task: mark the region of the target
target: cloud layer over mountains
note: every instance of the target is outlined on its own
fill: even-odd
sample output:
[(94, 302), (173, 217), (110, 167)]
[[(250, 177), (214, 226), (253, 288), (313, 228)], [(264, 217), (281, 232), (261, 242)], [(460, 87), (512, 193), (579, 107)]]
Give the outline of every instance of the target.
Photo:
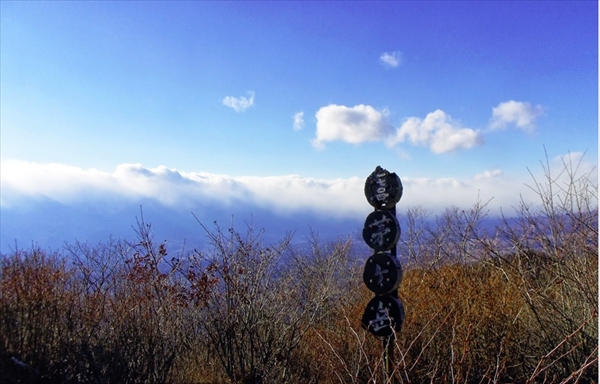
[[(66, 204), (95, 200), (106, 201), (117, 199), (134, 202), (140, 199), (149, 199), (166, 206), (188, 210), (200, 203), (216, 203), (225, 207), (237, 204), (242, 204), (268, 210), (281, 215), (291, 215), (297, 212), (311, 212), (317, 215), (351, 218), (359, 218), (371, 209), (364, 198), (364, 178), (316, 179), (292, 175), (261, 177), (246, 176), (236, 177), (200, 172), (182, 172), (162, 166), (148, 169), (140, 164), (121, 164), (112, 173), (60, 164), (41, 164), (8, 159), (2, 163), (2, 208), (18, 207), (22, 202), (48, 199)], [(488, 200), (493, 197), (498, 203), (514, 204), (515, 189), (513, 185), (514, 181), (504, 176), (501, 170), (490, 170), (469, 179), (442, 178), (438, 179), (401, 177), (405, 192), (401, 204), (405, 206), (423, 205), (434, 211), (453, 205), (467, 208), (478, 199)]]
[[(236, 177), (200, 172), (182, 172), (165, 167), (147, 168), (139, 164), (121, 164), (112, 172), (81, 168), (60, 164), (42, 164), (6, 159), (1, 165), (2, 252), (15, 240), (36, 241), (40, 232), (56, 232), (47, 236), (69, 240), (79, 233), (80, 239), (93, 238), (84, 228), (93, 228), (104, 235), (122, 236), (122, 231), (116, 231), (115, 220), (129, 232), (142, 205), (145, 212), (156, 212), (149, 219), (182, 235), (192, 226), (196, 232), (198, 228), (192, 213), (205, 223), (219, 222), (227, 225), (233, 214), (241, 221), (252, 220), (258, 228), (269, 228), (280, 232), (312, 229), (316, 231), (341, 236), (360, 229), (367, 214), (372, 210), (364, 196), (364, 178), (353, 177), (327, 180), (291, 175), (264, 177)], [(398, 206), (399, 215), (408, 207), (421, 206), (435, 215), (451, 206), (468, 209), (477, 202), (486, 203), (491, 216), (499, 215), (501, 207), (509, 215), (522, 197), (525, 201), (536, 202), (534, 193), (524, 185), (532, 180), (519, 180), (506, 176), (500, 169), (492, 169), (466, 179), (448, 178), (411, 178), (400, 175), (404, 188), (404, 195)], [(563, 161), (568, 157), (576, 164), (581, 160), (581, 152), (552, 160), (551, 166), (560, 168)], [(582, 172), (592, 169), (593, 164), (582, 162), (580, 166)], [(533, 175), (542, 180), (541, 175)]]

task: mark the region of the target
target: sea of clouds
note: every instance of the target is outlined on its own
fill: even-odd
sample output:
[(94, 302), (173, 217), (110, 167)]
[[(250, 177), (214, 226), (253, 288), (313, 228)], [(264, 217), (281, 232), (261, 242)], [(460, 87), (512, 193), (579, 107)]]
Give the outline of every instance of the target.
[[(329, 237), (343, 237), (360, 230), (366, 216), (372, 209), (364, 197), (364, 183), (367, 176), (335, 179), (318, 179), (296, 175), (261, 177), (246, 176), (235, 177), (204, 172), (183, 172), (163, 166), (149, 169), (140, 164), (121, 164), (111, 172), (52, 163), (44, 164), (9, 159), (1, 161), (2, 253), (15, 248), (15, 244), (28, 245), (35, 242), (42, 246), (60, 246), (61, 242), (74, 240), (97, 241), (109, 236), (126, 237), (132, 235), (132, 227), (141, 216), (153, 224), (164, 237), (190, 238), (201, 234), (199, 222), (212, 225), (215, 221), (226, 228), (232, 220), (242, 223), (252, 222), (257, 228), (264, 228), (277, 238), (289, 230), (303, 235), (309, 231), (322, 233)], [(400, 175), (405, 193), (398, 207), (399, 216), (406, 207), (424, 206), (433, 216), (452, 206), (468, 209), (478, 202), (484, 204), (491, 217), (496, 217), (502, 213), (511, 215), (521, 201), (535, 203), (539, 199), (530, 187), (532, 180), (516, 180), (496, 168), (466, 179), (448, 178), (411, 178)], [(551, 160), (550, 166), (559, 171), (566, 160), (579, 165), (581, 174), (593, 170), (595, 165), (581, 160), (583, 153), (573, 153)], [(531, 175), (540, 181), (544, 181), (542, 169), (538, 174)]]

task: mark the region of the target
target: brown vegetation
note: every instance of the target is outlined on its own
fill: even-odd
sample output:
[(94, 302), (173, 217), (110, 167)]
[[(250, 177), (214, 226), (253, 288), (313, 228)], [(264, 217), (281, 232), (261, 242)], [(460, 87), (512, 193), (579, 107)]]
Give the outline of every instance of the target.
[(171, 255), (166, 243), (154, 242), (150, 225), (140, 220), (136, 242), (110, 241), (93, 246), (77, 243), (66, 247), (63, 253), (51, 253), (35, 248), (2, 256), (0, 278), (0, 383), (382, 383), (386, 382), (419, 383), (587, 383), (598, 382), (598, 228), (597, 187), (572, 164), (565, 164), (563, 174), (553, 176), (546, 167), (546, 180), (532, 184), (541, 201), (535, 207), (522, 203), (513, 218), (504, 218), (494, 232), (484, 231), (485, 203), (466, 211), (452, 208), (432, 219), (424, 209), (414, 206), (401, 216), (403, 232), (398, 249), (405, 271), (399, 294), (407, 311), (403, 329), (395, 340), (392, 378), (384, 374), (381, 342), (360, 328), (361, 313), (372, 295), (362, 284), (361, 275), (365, 256), (354, 253), (351, 239), (323, 245), (317, 239), (306, 249), (294, 250), (288, 236), (276, 244), (264, 244), (260, 233), (250, 228), (245, 232), (205, 228), (210, 244), (206, 249)]

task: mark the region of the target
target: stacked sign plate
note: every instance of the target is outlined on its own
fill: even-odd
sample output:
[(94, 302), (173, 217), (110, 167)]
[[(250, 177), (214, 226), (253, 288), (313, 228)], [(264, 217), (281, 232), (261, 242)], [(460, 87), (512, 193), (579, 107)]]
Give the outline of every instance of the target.
[(398, 297), (398, 288), (402, 280), (402, 269), (396, 254), (396, 247), (400, 234), (400, 227), (396, 217), (396, 206), (402, 195), (403, 189), (400, 178), (377, 165), (375, 170), (367, 179), (365, 183), (365, 195), (369, 204), (374, 207), (374, 211), (367, 216), (363, 230), (363, 239), (375, 253), (369, 257), (366, 263), (363, 275), (364, 284), (377, 295), (368, 303), (362, 318), (362, 326), (376, 336), (387, 337), (401, 330), (404, 318), (404, 308)]

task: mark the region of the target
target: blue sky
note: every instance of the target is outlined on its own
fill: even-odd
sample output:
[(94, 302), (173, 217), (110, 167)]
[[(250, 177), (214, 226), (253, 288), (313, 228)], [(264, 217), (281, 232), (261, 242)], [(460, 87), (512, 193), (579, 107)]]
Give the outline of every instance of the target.
[(296, 209), (331, 212), (336, 205), (356, 216), (369, 209), (361, 194), (364, 180), (378, 164), (398, 174), (405, 184), (405, 204), (438, 208), (494, 198), (493, 208), (514, 205), (521, 193), (527, 195), (528, 169), (538, 171), (546, 150), (551, 161), (569, 155), (579, 159), (584, 151), (586, 170), (598, 164), (598, 2), (589, 1), (278, 2), (1, 2), (1, 117), (2, 209), (13, 209), (29, 198), (47, 198), (65, 203), (103, 197), (152, 198), (165, 204), (193, 206), (196, 199), (213, 194), (223, 201), (236, 200), (290, 214)]

